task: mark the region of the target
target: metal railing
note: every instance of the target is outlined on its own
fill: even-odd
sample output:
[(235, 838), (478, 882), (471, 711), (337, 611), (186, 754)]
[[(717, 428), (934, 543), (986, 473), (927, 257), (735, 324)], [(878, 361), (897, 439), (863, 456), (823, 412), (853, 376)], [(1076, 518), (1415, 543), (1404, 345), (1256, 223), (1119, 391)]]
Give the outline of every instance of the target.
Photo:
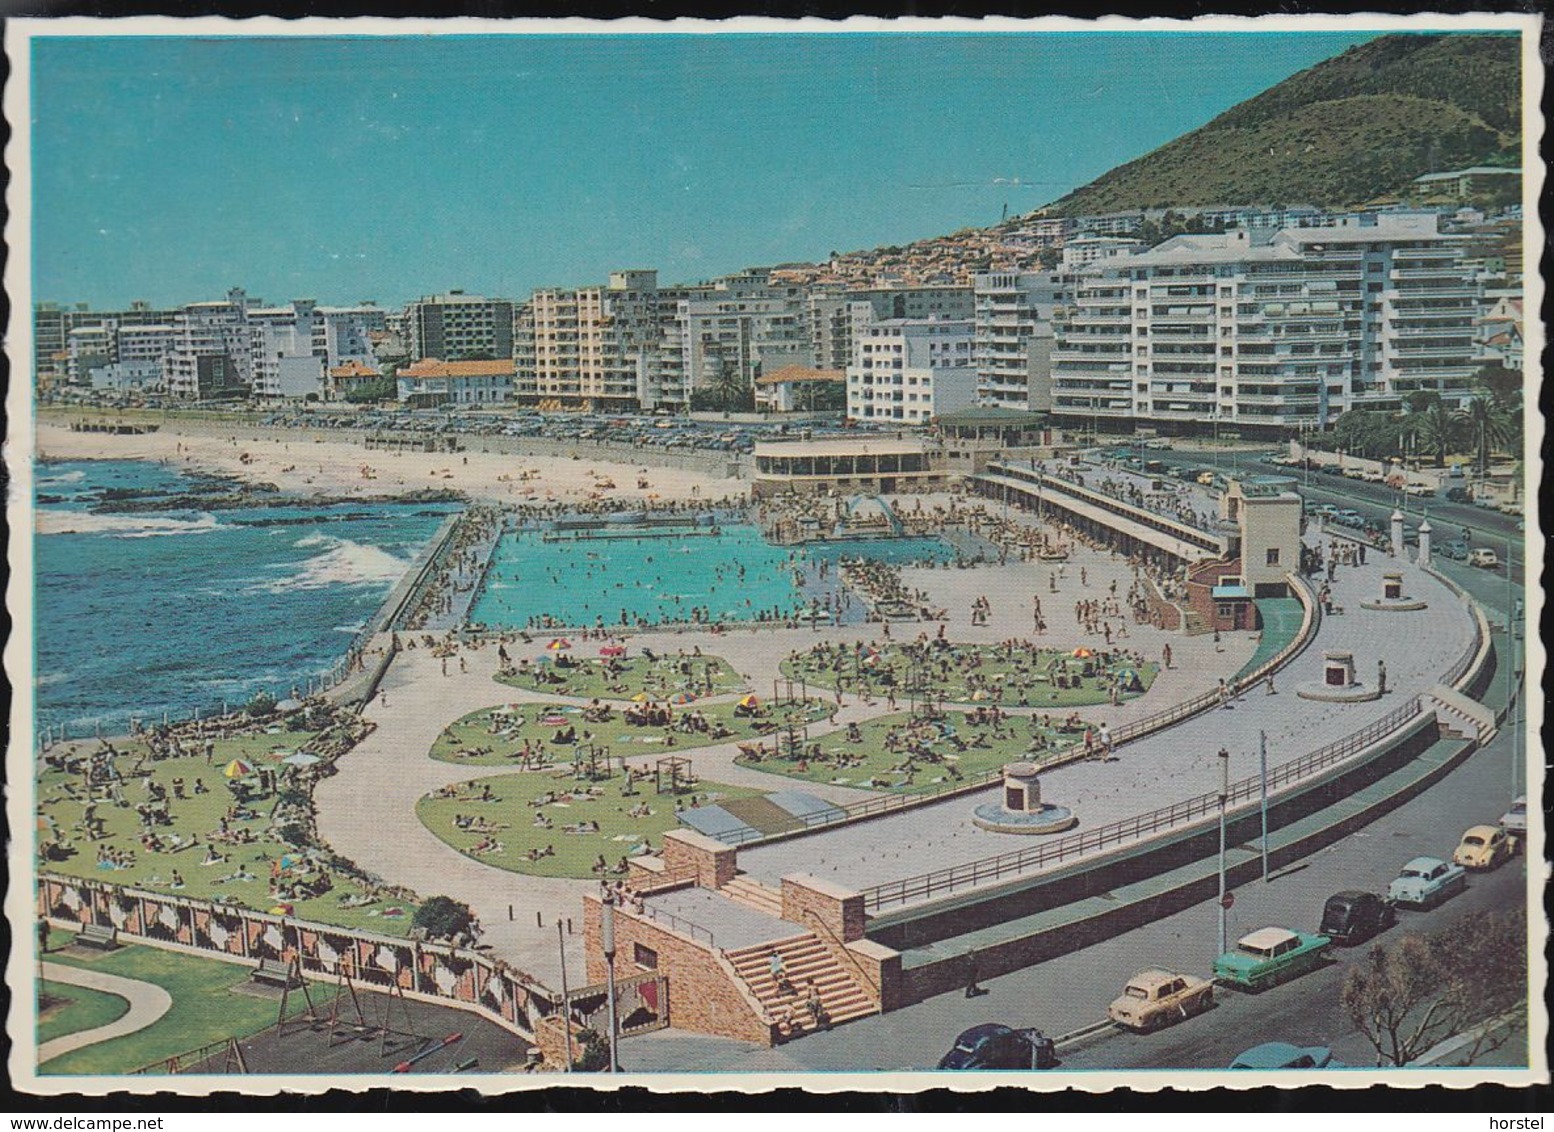
[(640, 914), (653, 921), (665, 924), (671, 929), (696, 940), (704, 940), (709, 948), (716, 947), (714, 933), (709, 929), (686, 918), (645, 903)]
[[(888, 905), (932, 898), (1058, 863), (1114, 845), (1197, 820), (1218, 811), (1219, 792), (1211, 792), (1091, 830), (1032, 847), (864, 889), (865, 908), (874, 912)], [(1270, 792), (1340, 762), (1403, 725), (1424, 710), (1417, 696), (1361, 730), (1289, 762), (1270, 769), (1267, 782)], [(1229, 806), (1261, 795), (1261, 777), (1253, 776), (1231, 784), (1227, 800)]]

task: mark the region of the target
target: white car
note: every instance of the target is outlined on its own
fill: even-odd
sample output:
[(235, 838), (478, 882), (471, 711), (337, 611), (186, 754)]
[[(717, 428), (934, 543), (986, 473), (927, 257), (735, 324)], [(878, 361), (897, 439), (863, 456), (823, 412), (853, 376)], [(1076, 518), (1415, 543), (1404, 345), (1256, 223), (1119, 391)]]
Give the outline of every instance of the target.
[(1493, 549), (1480, 547), (1470, 550), (1467, 559), (1467, 563), (1472, 566), (1488, 569), (1497, 569), (1500, 563), (1496, 553)]
[(1527, 829), (1527, 811), (1526, 796), (1522, 795), (1515, 799), (1508, 810), (1499, 817), (1499, 826), (1514, 838), (1525, 838)]
[(1466, 871), (1457, 864), (1430, 857), (1418, 857), (1406, 863), (1388, 888), (1388, 897), (1397, 904), (1421, 907), (1432, 907), (1466, 888)]

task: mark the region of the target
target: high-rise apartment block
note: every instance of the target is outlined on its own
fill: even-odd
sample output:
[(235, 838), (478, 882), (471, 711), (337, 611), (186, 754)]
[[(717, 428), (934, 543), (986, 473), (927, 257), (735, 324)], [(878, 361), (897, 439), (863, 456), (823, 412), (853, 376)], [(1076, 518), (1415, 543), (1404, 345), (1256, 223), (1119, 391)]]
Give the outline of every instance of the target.
[(1473, 326), (1480, 292), (1462, 266), (1461, 237), (1439, 233), (1434, 215), (1393, 214), (1360, 223), (1177, 236), (1144, 253), (1101, 260), (1076, 273), (1072, 301), (1058, 311), (1053, 362), (1053, 412), (1060, 419), (1079, 423), (1152, 424), (1172, 430), (1201, 429), (1206, 422), (1254, 432), (1330, 423), (1342, 411), (1359, 406), (1396, 410), (1409, 393), (1426, 389), (1457, 403), (1467, 396), (1476, 365)]
[(407, 304), (403, 315), (411, 359), (432, 358), (447, 360), (505, 359), (513, 358), (514, 304), (506, 299), (491, 299), (454, 290), (442, 295), (427, 296)]
[(982, 405), (1025, 411), (1034, 408), (1047, 408), (1054, 309), (1065, 300), (1072, 286), (1068, 277), (1055, 273), (985, 273), (974, 276), (975, 365), (977, 370), (977, 397)]
[(935, 416), (976, 403), (977, 372), (973, 363), (973, 322), (968, 319), (876, 319), (867, 304), (856, 304), (854, 322), (854, 361), (847, 371), (847, 416), (864, 421), (889, 421), (917, 425), (928, 424)]

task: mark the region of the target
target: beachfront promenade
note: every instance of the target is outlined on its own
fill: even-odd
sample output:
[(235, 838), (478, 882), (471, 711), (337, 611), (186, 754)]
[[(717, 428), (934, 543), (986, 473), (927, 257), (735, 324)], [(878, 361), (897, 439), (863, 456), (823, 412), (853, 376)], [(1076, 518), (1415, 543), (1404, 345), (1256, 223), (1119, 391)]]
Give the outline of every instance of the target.
[[(1218, 750), (1228, 749), (1232, 782), (1258, 774), (1260, 733), (1267, 735), (1270, 768), (1355, 733), (1433, 687), (1475, 639), (1472, 615), (1442, 582), (1417, 567), (1373, 554), (1365, 567), (1339, 567), (1332, 585), (1333, 601), (1345, 613), (1323, 618), (1314, 641), (1274, 677), (1274, 695), (1257, 685), (1226, 704), (1120, 748), (1115, 762), (1087, 761), (1054, 768), (1042, 775), (1043, 799), (1073, 809), (1083, 831), (1219, 789)], [(970, 819), (973, 806), (999, 798), (996, 788), (855, 826), (833, 828), (799, 840), (754, 846), (739, 853), (740, 867), (757, 879), (774, 886), (784, 874), (805, 871), (858, 890), (1027, 847), (1032, 841), (978, 829)], [(1387, 665), (1387, 693), (1378, 699), (1351, 704), (1304, 699), (1294, 693), (1299, 684), (1322, 681), (1325, 651), (1352, 652), (1362, 682), (1375, 682), (1378, 661)], [(1429, 608), (1408, 614), (1364, 610), (1361, 602), (1380, 593), (1382, 572), (1402, 571), (1408, 593), (1429, 602)], [(1201, 687), (1213, 687), (1214, 673), (1203, 669)]]
[[(377, 729), (338, 761), (337, 774), (321, 782), (315, 792), (320, 836), (336, 850), (390, 883), (407, 885), (425, 896), (443, 894), (465, 901), (475, 909), (491, 952), (556, 987), (561, 979), (555, 923), (572, 917), (577, 934), (567, 938), (569, 970), (582, 970), (581, 896), (597, 889), (597, 881), (534, 877), (490, 866), (448, 847), (416, 818), (416, 802), (439, 787), (503, 772), (501, 768), (464, 766), (432, 760), (427, 752), (446, 726), (472, 712), (506, 703), (541, 702), (558, 698), (496, 684), (496, 649), (464, 649), (465, 672), (454, 662), (444, 677), (440, 658), (419, 649), (398, 654), (364, 715)], [(1069, 562), (1054, 594), (1049, 588), (1050, 566), (1013, 564), (966, 569), (906, 568), (904, 584), (927, 592), (930, 604), (948, 609), (947, 636), (959, 643), (990, 643), (1016, 636), (1053, 649), (1102, 644), (1073, 621), (1072, 604), (1080, 597), (1102, 593), (1114, 579), (1125, 592), (1133, 574), (1125, 559), (1081, 547)], [(1160, 672), (1148, 694), (1116, 706), (1098, 705), (1076, 709), (1083, 718), (1117, 727), (1177, 704), (1241, 670), (1256, 648), (1256, 634), (1225, 633), (1218, 650), (1211, 636), (1184, 637), (1134, 623), (1120, 643), (1156, 661), (1168, 640), (1175, 655), (1173, 667)], [(823, 641), (881, 640), (880, 624), (813, 629), (736, 629), (725, 633), (660, 631), (631, 636), (630, 650), (671, 654), (697, 646), (728, 661), (762, 697), (769, 695), (784, 657)], [(803, 782), (736, 764), (737, 742), (684, 750), (702, 780), (768, 790), (795, 788), (838, 803), (872, 796), (855, 787)], [(869, 703), (848, 695), (833, 725), (814, 725), (811, 736), (890, 713), (883, 699)], [(1043, 599), (1049, 628), (1042, 637), (1030, 638), (1031, 595)], [(970, 625), (970, 605), (979, 596), (987, 597), (992, 613), (987, 625)], [(937, 623), (899, 623), (891, 630), (897, 640), (936, 630)], [(628, 753), (635, 766), (663, 752), (662, 748)], [(788, 843), (802, 857), (815, 840), (807, 836)], [(855, 832), (866, 839), (883, 823), (869, 821)], [(698, 701), (699, 705), (737, 697), (731, 695)], [(1079, 586), (1079, 570), (1085, 569), (1088, 586)]]

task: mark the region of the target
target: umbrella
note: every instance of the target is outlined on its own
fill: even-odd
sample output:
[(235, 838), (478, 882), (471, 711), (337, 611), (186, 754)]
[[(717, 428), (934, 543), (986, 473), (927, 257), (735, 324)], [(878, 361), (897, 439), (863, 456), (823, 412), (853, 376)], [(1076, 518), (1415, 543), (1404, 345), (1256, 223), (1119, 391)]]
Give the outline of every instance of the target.
[(749, 708), (759, 706), (760, 702), (758, 697), (753, 693), (747, 695), (737, 702), (740, 706)]
[(1082, 646), (1074, 649), (1071, 655), (1077, 658), (1088, 658), (1093, 657), (1094, 653), (1091, 649)]
[(286, 916), (294, 914), (294, 906), (289, 903), (282, 902), (277, 904), (269, 909), (269, 914)]
[(638, 692), (631, 697), (632, 702), (642, 703), (649, 702), (651, 698), (646, 692)]
[(230, 779), (245, 777), (253, 773), (254, 769), (250, 764), (240, 758), (234, 758), (223, 768), (223, 776)]
[(546, 646), (547, 650), (556, 651), (569, 649), (573, 646), (569, 640), (562, 638), (554, 638)]
[(605, 657), (617, 657), (624, 656), (626, 652), (626, 647), (618, 645), (607, 645), (599, 649), (599, 655)]
[(321, 757), (307, 752), (299, 751), (281, 760), (285, 764), (293, 766), (302, 767), (314, 765), (322, 761)]
[(673, 704), (681, 705), (689, 703), (693, 701), (694, 697), (684, 692), (680, 692), (672, 696), (670, 702)]
[(534, 659), (537, 664), (547, 664), (551, 663), (552, 657), (542, 654)]

